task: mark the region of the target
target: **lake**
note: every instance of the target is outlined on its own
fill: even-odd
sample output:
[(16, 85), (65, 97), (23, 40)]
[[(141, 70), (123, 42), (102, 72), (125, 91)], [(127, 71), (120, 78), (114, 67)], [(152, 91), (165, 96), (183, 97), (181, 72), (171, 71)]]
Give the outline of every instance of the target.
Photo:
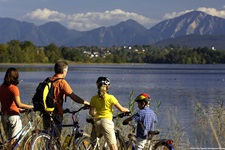
[[(134, 97), (143, 92), (145, 92), (151, 95), (151, 108), (157, 111), (158, 121), (156, 127), (161, 130), (162, 134), (171, 136), (173, 135), (174, 119), (178, 123), (176, 124), (183, 132), (182, 140), (189, 139), (192, 145), (198, 145), (193, 138), (196, 134), (194, 119), (194, 109), (197, 102), (199, 102), (204, 106), (211, 106), (216, 105), (219, 99), (224, 101), (225, 89), (225, 65), (221, 64), (213, 65), (192, 65), (170, 64), (92, 64), (78, 64), (76, 65), (70, 65), (66, 79), (70, 84), (75, 93), (89, 102), (91, 97), (97, 93), (96, 80), (99, 76), (108, 76), (111, 82), (110, 92), (119, 100), (122, 105), (128, 107), (130, 93), (134, 91)], [(31, 102), (32, 97), (38, 84), (47, 77), (53, 75), (53, 65), (16, 65), (15, 67), (20, 71), (20, 82), (19, 86), (21, 94), (21, 100), (24, 102)], [(0, 65), (0, 78), (3, 80), (6, 69), (12, 65)], [(74, 103), (71, 102), (69, 98), (63, 107), (75, 107)], [(161, 104), (158, 110), (154, 107), (159, 100)], [(136, 104), (134, 108), (138, 108)]]

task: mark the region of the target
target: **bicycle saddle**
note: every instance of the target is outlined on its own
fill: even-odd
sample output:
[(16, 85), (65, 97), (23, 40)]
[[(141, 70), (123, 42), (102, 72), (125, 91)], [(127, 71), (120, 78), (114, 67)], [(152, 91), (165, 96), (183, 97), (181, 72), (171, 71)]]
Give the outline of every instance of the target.
[(157, 131), (150, 131), (149, 130), (148, 135), (157, 135), (161, 132)]
[(88, 118), (87, 117), (86, 122), (93, 124), (94, 124), (94, 119), (92, 118)]

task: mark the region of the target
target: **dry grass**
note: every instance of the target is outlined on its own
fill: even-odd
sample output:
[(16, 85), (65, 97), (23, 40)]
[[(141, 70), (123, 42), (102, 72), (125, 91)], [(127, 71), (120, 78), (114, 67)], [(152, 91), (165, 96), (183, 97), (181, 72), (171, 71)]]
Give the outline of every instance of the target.
[[(195, 104), (194, 113), (195, 114), (194, 118), (194, 122), (196, 129), (189, 129), (194, 131), (195, 135), (193, 135), (195, 143), (191, 144), (185, 131), (185, 128), (181, 126), (180, 122), (178, 121), (173, 113), (168, 113), (167, 117), (171, 122), (166, 124), (169, 125), (166, 132), (168, 134), (163, 134), (163, 138), (171, 138), (174, 140), (175, 150), (183, 150), (193, 148), (191, 145), (195, 144), (194, 148), (219, 148), (225, 148), (225, 110), (223, 100), (219, 99), (213, 104), (215, 105), (205, 106), (200, 103), (199, 102)], [(120, 123), (124, 120), (123, 119), (119, 119), (115, 121), (115, 126), (121, 129), (121, 135), (127, 139), (127, 134), (132, 130), (128, 126), (124, 126)], [(34, 125), (38, 125), (35, 127), (42, 130), (42, 120), (40, 117), (39, 113), (36, 113)], [(133, 92), (131, 92), (129, 100), (129, 108), (134, 114), (134, 105)], [(86, 125), (81, 127), (86, 133), (91, 134), (91, 125)], [(71, 133), (71, 130), (65, 128), (62, 133), (62, 139), (64, 139), (68, 133)], [(161, 104), (159, 100), (154, 107), (155, 112), (158, 113)], [(23, 126), (27, 121), (27, 117), (22, 116), (23, 120)], [(68, 123), (70, 116), (65, 117), (64, 123)]]
[(216, 105), (204, 106), (200, 103), (198, 103), (196, 104), (195, 113), (195, 121), (199, 129), (196, 134), (196, 145), (197, 143), (199, 147), (208, 146), (215, 148), (224, 148), (225, 146), (225, 110), (223, 102), (221, 99), (220, 100), (219, 98), (215, 104)]

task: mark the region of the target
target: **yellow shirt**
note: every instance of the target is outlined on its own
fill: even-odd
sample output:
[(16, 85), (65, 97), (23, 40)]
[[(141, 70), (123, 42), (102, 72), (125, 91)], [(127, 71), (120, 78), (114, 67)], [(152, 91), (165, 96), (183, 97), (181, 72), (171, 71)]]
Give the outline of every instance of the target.
[(104, 118), (112, 120), (113, 114), (113, 105), (114, 105), (118, 103), (118, 101), (113, 95), (109, 94), (106, 93), (104, 97), (104, 99), (102, 99), (97, 95), (96, 95), (91, 98), (90, 105), (95, 108), (96, 112), (96, 119)]

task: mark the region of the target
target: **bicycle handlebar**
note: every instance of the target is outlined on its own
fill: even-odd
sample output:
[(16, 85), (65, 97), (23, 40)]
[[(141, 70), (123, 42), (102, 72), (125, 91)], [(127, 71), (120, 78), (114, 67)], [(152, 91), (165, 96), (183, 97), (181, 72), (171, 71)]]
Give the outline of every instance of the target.
[(121, 113), (115, 116), (113, 116), (113, 119), (115, 119), (119, 117), (120, 118), (127, 117), (125, 116), (130, 116), (131, 112), (125, 112)]
[(68, 113), (73, 114), (77, 113), (83, 109), (86, 110), (84, 109), (89, 109), (89, 107), (85, 106), (83, 106), (78, 109), (79, 110), (72, 111), (68, 108), (67, 107), (64, 111), (63, 109), (63, 113)]
[(19, 111), (21, 112), (19, 113), (30, 113), (35, 110), (33, 109), (23, 109)]

